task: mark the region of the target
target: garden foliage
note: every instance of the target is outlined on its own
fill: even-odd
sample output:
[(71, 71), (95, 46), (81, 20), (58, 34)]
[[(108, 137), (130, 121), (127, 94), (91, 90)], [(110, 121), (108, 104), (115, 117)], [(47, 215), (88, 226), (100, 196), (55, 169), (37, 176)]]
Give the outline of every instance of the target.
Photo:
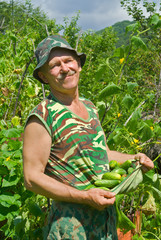
[[(50, 204), (50, 200), (25, 190), (23, 182), (22, 142), (25, 120), (33, 107), (49, 94), (49, 88), (41, 84), (31, 76), (36, 63), (34, 51), (38, 43), (47, 36), (61, 33), (76, 50), (87, 53), (87, 61), (81, 72), (79, 88), (81, 95), (92, 100), (97, 107), (101, 123), (107, 138), (107, 143), (111, 150), (132, 153), (143, 152), (150, 155), (155, 164), (155, 169), (148, 172), (134, 194), (118, 195), (117, 207), (121, 212), (119, 216), (120, 221), (118, 226), (125, 231), (135, 228), (135, 213), (140, 210), (141, 214), (140, 229), (135, 229), (133, 239), (161, 239), (161, 210), (160, 206), (161, 196), (161, 187), (160, 183), (161, 171), (161, 149), (161, 118), (160, 114), (161, 104), (161, 43), (160, 39), (161, 33), (161, 16), (158, 12), (156, 1), (124, 0), (120, 4), (133, 18), (133, 23), (125, 28), (128, 35), (128, 40), (125, 45), (118, 46), (117, 34), (111, 26), (98, 33), (91, 30), (84, 31), (78, 26), (79, 12), (70, 19), (65, 17), (62, 25), (56, 24), (56, 20), (51, 20), (38, 8), (34, 9), (30, 1), (23, 3), (12, 1), (8, 3), (1, 1), (0, 6), (0, 81), (1, 87), (0, 98), (1, 116), (0, 129), (0, 231), (0, 239), (15, 239), (42, 239), (44, 227)], [(129, 218), (133, 223), (129, 224)]]

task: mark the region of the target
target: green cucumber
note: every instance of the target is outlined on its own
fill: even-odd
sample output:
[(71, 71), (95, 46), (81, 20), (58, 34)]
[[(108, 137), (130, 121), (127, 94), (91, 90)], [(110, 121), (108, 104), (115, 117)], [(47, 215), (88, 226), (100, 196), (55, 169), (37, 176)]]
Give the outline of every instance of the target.
[(103, 187), (112, 188), (119, 184), (120, 182), (120, 180), (109, 180), (103, 179), (99, 179), (95, 181), (94, 184), (95, 186), (99, 187)]
[(134, 168), (133, 167), (129, 167), (127, 171), (129, 175), (130, 174), (134, 171)]
[(101, 189), (108, 191), (111, 190), (109, 188), (105, 187), (95, 187)]
[(120, 174), (121, 175), (127, 174), (126, 170), (122, 168), (116, 168), (111, 171), (111, 172)]
[(99, 188), (104, 190), (109, 191), (109, 188), (105, 187), (98, 187), (92, 184), (91, 184), (84, 189), (85, 190), (87, 190), (95, 188)]
[(115, 168), (120, 166), (120, 163), (115, 160), (111, 160), (109, 163), (109, 166), (111, 170)]
[(126, 160), (122, 165), (121, 163), (120, 168), (122, 168), (126, 170), (130, 167), (132, 166), (132, 160)]
[(121, 179), (121, 175), (119, 173), (113, 172), (107, 172), (103, 174), (102, 179), (113, 180), (120, 180)]
[(87, 189), (95, 188), (95, 185), (91, 184), (87, 186), (84, 190), (89, 190)]

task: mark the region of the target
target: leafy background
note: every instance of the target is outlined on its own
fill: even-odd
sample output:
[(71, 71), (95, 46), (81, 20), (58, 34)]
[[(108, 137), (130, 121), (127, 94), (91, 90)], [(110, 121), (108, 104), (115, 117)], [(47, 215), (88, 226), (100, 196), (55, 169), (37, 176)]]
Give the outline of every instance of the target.
[[(135, 193), (124, 195), (118, 195), (117, 203), (120, 213), (118, 226), (122, 231), (126, 232), (132, 229), (133, 239), (161, 239), (161, 216), (160, 212), (161, 188), (160, 184), (161, 172), (161, 118), (160, 114), (161, 104), (161, 43), (160, 39), (161, 33), (161, 16), (156, 10), (155, 1), (123, 0), (121, 4), (133, 18), (133, 22), (125, 21), (96, 32), (90, 30), (83, 32), (77, 23), (79, 19), (79, 12), (70, 19), (65, 17), (62, 25), (57, 24), (55, 20), (51, 20), (38, 8), (34, 8), (29, 0), (24, 3), (15, 0), (10, 3), (1, 0), (0, 5), (0, 81), (1, 85), (0, 98), (1, 116), (0, 127), (0, 217), (0, 239), (42, 239), (50, 204), (50, 200), (30, 192), (25, 189), (23, 184), (22, 147), (23, 131), (26, 118), (33, 107), (49, 94), (49, 86), (44, 86), (33, 78), (32, 73), (36, 63), (34, 52), (37, 45), (41, 40), (49, 35), (61, 33), (76, 50), (87, 53), (87, 61), (81, 72), (79, 88), (81, 95), (92, 100), (97, 107), (102, 125), (105, 132), (110, 149), (131, 153), (144, 152), (155, 162), (155, 170), (147, 173), (142, 184), (137, 188)], [(135, 224), (135, 228), (128, 222), (127, 218)], [(148, 18), (144, 13), (149, 12)], [(142, 2), (142, 9), (138, 6)], [(136, 222), (139, 215), (139, 223)]]

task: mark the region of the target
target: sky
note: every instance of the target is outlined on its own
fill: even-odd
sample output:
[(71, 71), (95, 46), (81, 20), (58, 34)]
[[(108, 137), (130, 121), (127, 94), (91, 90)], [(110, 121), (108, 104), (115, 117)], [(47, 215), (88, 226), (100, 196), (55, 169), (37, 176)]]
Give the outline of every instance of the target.
[(68, 17), (70, 19), (74, 16), (76, 16), (78, 11), (80, 11), (80, 17), (78, 21), (78, 25), (80, 26), (82, 30), (86, 30), (91, 29), (95, 31), (97, 31), (103, 29), (112, 25), (117, 22), (119, 22), (125, 20), (133, 20), (127, 14), (125, 10), (121, 7), (120, 0), (31, 0), (31, 2), (35, 8), (39, 6), (47, 15), (50, 19), (56, 19), (56, 23), (58, 24), (62, 24), (63, 22), (64, 17)]

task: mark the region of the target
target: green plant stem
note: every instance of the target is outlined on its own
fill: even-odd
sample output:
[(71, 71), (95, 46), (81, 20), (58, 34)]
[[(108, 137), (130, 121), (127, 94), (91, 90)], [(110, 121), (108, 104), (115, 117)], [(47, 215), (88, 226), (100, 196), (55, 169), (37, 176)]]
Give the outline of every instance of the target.
[(161, 156), (161, 152), (153, 161), (154, 162)]
[(138, 32), (137, 36), (138, 36), (150, 30), (150, 28), (147, 29), (141, 32)]
[(21, 89), (23, 82), (24, 79), (30, 64), (31, 64), (32, 61), (34, 57), (34, 55), (27, 64), (26, 62), (26, 67), (24, 73), (23, 73), (21, 81), (19, 86), (18, 93), (16, 99), (16, 101), (13, 113), (12, 116), (13, 114), (13, 118), (15, 116), (18, 103), (18, 101), (20, 94)]
[(147, 233), (153, 235), (156, 239), (160, 240), (160, 238), (159, 238), (153, 233), (148, 231), (144, 231), (143, 233)]

